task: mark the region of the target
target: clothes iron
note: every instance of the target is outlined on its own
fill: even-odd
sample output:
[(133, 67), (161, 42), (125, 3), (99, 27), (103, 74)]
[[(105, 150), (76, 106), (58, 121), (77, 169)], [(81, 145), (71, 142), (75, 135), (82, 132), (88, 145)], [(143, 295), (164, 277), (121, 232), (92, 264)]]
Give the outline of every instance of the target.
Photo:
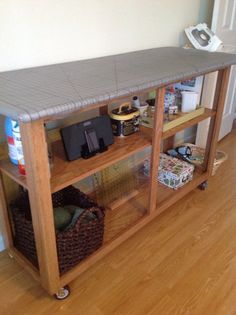
[(222, 42), (207, 26), (207, 24), (203, 23), (201, 23), (195, 26), (191, 26), (185, 29), (185, 32), (188, 38), (192, 44), (196, 49), (200, 49), (205, 50), (212, 52), (216, 51), (220, 46), (221, 46)]

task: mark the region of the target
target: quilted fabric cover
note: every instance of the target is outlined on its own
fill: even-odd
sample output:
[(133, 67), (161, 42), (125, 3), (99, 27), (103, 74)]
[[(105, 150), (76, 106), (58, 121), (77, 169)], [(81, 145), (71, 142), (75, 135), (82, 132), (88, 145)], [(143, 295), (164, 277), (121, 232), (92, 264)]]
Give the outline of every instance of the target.
[(194, 49), (187, 49), (175, 47), (164, 47), (99, 58), (52, 65), (5, 72), (0, 73), (0, 114), (25, 122), (47, 117), (52, 115), (56, 116), (60, 116), (64, 114), (70, 114), (79, 109), (101, 102), (110, 101), (120, 96), (137, 93), (143, 90), (156, 87), (192, 76), (196, 76), (202, 73), (210, 72), (236, 63), (236, 55), (218, 52), (212, 53)]

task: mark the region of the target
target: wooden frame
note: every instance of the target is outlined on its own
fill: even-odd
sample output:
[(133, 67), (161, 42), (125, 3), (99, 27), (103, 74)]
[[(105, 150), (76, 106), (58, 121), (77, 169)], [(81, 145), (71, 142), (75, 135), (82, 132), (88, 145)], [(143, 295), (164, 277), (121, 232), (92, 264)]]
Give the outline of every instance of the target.
[(154, 122), (153, 135), (152, 147), (151, 164), (150, 179), (151, 183), (150, 187), (149, 206), (149, 214), (153, 213), (156, 209), (157, 191), (157, 179), (156, 181), (158, 167), (159, 163), (159, 156), (161, 149), (161, 143), (163, 124), (164, 101), (165, 93), (165, 88), (161, 88), (156, 91), (156, 98)]
[[(16, 169), (5, 161), (0, 163), (0, 170), (28, 189), (32, 213), (32, 218), (37, 250), (39, 265), (39, 272), (18, 252), (14, 249), (13, 244), (3, 184), (0, 178), (0, 208), (2, 208), (6, 239), (6, 244), (10, 249), (11, 254), (24, 266), (28, 269), (31, 273), (42, 285), (49, 294), (53, 294), (59, 291), (61, 287), (67, 284), (88, 268), (115, 248), (170, 206), (189, 192), (208, 179), (212, 169), (216, 149), (216, 145), (228, 82), (230, 68), (228, 67), (220, 71), (216, 97), (213, 111), (208, 111), (201, 116), (170, 130), (165, 133), (162, 132), (163, 126), (163, 111), (164, 105), (165, 87), (157, 88), (156, 108), (153, 131), (143, 132), (140, 139), (143, 139), (141, 143), (133, 147), (129, 146), (124, 151), (120, 150), (119, 156), (110, 156), (109, 159), (104, 156), (104, 165), (87, 170), (84, 174), (75, 174), (68, 178), (62, 183), (56, 186), (51, 178), (49, 169), (47, 147), (44, 128), (44, 120), (40, 120), (29, 123), (22, 123), (20, 126), (22, 137), (24, 153), (26, 165), (26, 179), (18, 175)], [(60, 277), (59, 273), (53, 217), (53, 210), (52, 206), (51, 193), (91, 174), (115, 162), (123, 159), (152, 145), (151, 164), (151, 178), (149, 187), (148, 210), (144, 216), (108, 242), (100, 249), (90, 256), (64, 275)], [(197, 173), (194, 179), (178, 191), (173, 191), (168, 198), (159, 198), (157, 197), (165, 194), (161, 187), (157, 182), (156, 178), (162, 139), (169, 139), (169, 146), (173, 141), (173, 137), (175, 133), (197, 123), (202, 120), (211, 117), (211, 126), (209, 134), (208, 145), (206, 151), (207, 155), (203, 172)], [(107, 104), (96, 105), (100, 110), (101, 114), (107, 113)], [(133, 138), (137, 142), (137, 135)]]
[(219, 134), (220, 127), (221, 123), (221, 119), (223, 114), (224, 107), (227, 91), (230, 73), (230, 68), (225, 68), (227, 69), (221, 70), (219, 71), (217, 80), (216, 85), (214, 100), (213, 106), (213, 110), (216, 111), (216, 115), (212, 118), (210, 123), (208, 135), (206, 148), (206, 152), (204, 164), (205, 170), (207, 170), (210, 176), (212, 171), (216, 150), (216, 146)]

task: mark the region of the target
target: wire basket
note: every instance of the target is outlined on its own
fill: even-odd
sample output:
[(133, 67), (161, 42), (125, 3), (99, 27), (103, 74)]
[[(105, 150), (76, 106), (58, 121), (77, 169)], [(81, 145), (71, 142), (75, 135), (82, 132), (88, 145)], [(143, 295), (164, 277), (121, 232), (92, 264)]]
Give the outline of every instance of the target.
[[(56, 232), (56, 238), (58, 259), (60, 274), (62, 274), (69, 270), (100, 247), (103, 241), (104, 227), (104, 212), (103, 208), (97, 206), (97, 204), (86, 195), (79, 190), (72, 186), (68, 186), (62, 190), (52, 194), (53, 207), (61, 207), (72, 204), (84, 209), (84, 211), (73, 226), (67, 230), (58, 232)], [(24, 191), (22, 191), (17, 199), (13, 201), (11, 205), (14, 234), (14, 245), (29, 261), (38, 268), (38, 261), (31, 215), (28, 193)], [(88, 219), (90, 213), (94, 213), (94, 220)]]

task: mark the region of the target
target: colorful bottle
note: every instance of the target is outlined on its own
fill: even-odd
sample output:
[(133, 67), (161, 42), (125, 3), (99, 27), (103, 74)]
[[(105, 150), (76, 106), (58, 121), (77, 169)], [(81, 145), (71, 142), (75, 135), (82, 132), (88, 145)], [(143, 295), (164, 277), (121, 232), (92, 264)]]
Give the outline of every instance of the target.
[(141, 104), (139, 98), (136, 96), (134, 96), (132, 100), (133, 105), (135, 106), (133, 107), (140, 108)]
[(164, 101), (164, 109), (165, 113), (168, 113), (169, 111), (169, 107), (175, 105), (175, 91), (173, 86), (171, 86), (166, 89), (166, 91)]
[(19, 125), (17, 121), (11, 120), (12, 124), (12, 130), (14, 141), (14, 142), (16, 149), (17, 153), (18, 165), (19, 173), (23, 175), (25, 175), (25, 164), (24, 159), (23, 148), (21, 138)]
[(14, 143), (14, 139), (12, 129), (12, 121), (10, 117), (6, 117), (5, 122), (5, 133), (7, 138), (8, 148), (8, 152), (10, 160), (13, 164), (18, 165), (17, 151)]

